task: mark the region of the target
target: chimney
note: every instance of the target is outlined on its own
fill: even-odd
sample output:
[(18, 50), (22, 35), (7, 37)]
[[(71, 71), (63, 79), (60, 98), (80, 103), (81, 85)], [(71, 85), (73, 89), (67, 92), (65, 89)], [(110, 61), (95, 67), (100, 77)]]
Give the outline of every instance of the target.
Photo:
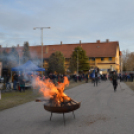
[(81, 40), (79, 42), (81, 45)]
[(19, 44), (17, 44), (17, 47), (19, 47)]
[(60, 43), (62, 46), (62, 41)]
[(109, 41), (109, 39), (106, 39), (107, 44)]
[(100, 40), (95, 41), (98, 43), (100, 43)]
[(0, 45), (0, 50), (2, 46), (3, 45)]

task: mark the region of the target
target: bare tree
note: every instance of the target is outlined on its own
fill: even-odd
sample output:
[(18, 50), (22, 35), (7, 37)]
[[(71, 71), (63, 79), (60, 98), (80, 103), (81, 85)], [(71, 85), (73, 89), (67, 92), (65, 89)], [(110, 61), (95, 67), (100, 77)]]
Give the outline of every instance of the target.
[(130, 52), (129, 50), (124, 50), (122, 53), (122, 59), (123, 67), (123, 71), (134, 71), (134, 52)]

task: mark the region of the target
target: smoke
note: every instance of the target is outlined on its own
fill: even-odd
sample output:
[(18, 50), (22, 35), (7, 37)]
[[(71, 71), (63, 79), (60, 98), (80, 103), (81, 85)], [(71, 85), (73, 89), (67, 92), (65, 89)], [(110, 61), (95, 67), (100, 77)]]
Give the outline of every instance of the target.
[[(20, 66), (24, 64), (23, 59), (23, 58), (27, 58), (23, 56), (23, 47), (21, 47), (18, 49), (17, 47), (14, 47), (10, 48), (4, 48), (4, 49), (2, 48), (3, 51), (0, 54), (0, 60), (1, 58), (3, 68), (8, 69), (8, 72), (1, 74), (3, 75), (1, 76), (5, 78), (9, 72), (9, 74), (11, 76), (11, 73), (10, 72), (12, 68), (17, 67), (20, 65)], [(34, 87), (35, 80), (34, 79), (32, 76), (36, 76), (39, 75), (39, 72), (29, 70), (29, 71), (24, 70), (22, 71), (18, 71), (12, 72), (12, 76), (13, 76), (15, 72), (18, 76), (20, 76), (22, 72), (24, 75), (25, 83), (31, 83), (32, 87)], [(30, 59), (33, 63), (34, 64), (38, 66), (38, 67), (42, 67), (42, 59), (39, 57), (41, 57), (41, 53), (39, 53), (36, 51), (32, 51), (32, 49), (28, 51), (30, 51)], [(34, 93), (38, 93), (38, 90), (33, 90)], [(11, 81), (11, 77), (10, 77), (10, 81)], [(32, 69), (32, 66), (31, 67)]]
[(32, 62), (38, 66), (40, 66), (41, 68), (42, 63), (42, 59), (40, 58), (41, 56), (40, 57), (41, 53), (39, 54), (35, 51), (33, 51), (30, 53)]
[(29, 50), (30, 54), (30, 55), (28, 58), (27, 55), (24, 55), (23, 48), (24, 47), (20, 47), (19, 50), (17, 47), (13, 47), (11, 48), (5, 48), (1, 49), (3, 50), (0, 54), (0, 59), (2, 62), (4, 68), (6, 68), (10, 69), (14, 67), (16, 67), (23, 64), (29, 60), (30, 60), (35, 64), (38, 66), (42, 67), (42, 59), (39, 57), (41, 57), (41, 53), (37, 53), (36, 51)]
[(7, 52), (5, 49), (2, 53), (1, 51), (1, 55), (0, 58), (3, 64), (3, 67), (6, 68), (10, 69), (11, 68), (17, 65), (18, 65), (19, 61), (19, 56), (17, 52), (17, 51), (12, 52), (14, 51)]
[[(41, 89), (37, 86), (36, 81), (36, 75), (33, 75), (31, 83), (32, 85), (33, 93), (35, 94), (39, 94), (40, 93), (39, 89)], [(38, 77), (39, 77), (39, 76), (38, 75)]]

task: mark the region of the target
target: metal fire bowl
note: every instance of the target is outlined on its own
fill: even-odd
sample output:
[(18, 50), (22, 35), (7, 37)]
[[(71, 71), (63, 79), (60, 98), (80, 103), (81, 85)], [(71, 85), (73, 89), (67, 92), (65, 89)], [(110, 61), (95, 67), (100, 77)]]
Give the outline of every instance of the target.
[(58, 107), (54, 106), (56, 107), (52, 106), (51, 106), (44, 104), (44, 109), (50, 112), (55, 113), (60, 113), (58, 114), (62, 113), (66, 113), (71, 112), (79, 108), (81, 104), (80, 102), (77, 103), (70, 106), (66, 106)]

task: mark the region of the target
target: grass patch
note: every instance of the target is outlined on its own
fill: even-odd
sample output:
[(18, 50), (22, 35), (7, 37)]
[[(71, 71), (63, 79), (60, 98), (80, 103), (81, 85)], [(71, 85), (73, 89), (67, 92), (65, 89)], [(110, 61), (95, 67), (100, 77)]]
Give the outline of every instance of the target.
[(125, 82), (125, 83), (128, 87), (134, 91), (134, 82)]
[[(0, 111), (6, 109), (11, 108), (18, 105), (23, 104), (27, 102), (33, 101), (39, 97), (42, 96), (36, 92), (36, 93), (31, 89), (27, 89), (29, 90), (25, 90), (25, 92), (14, 91), (10, 92), (6, 92), (1, 94), (0, 107)], [(81, 82), (75, 82), (71, 81), (68, 87), (66, 87), (66, 91), (67, 90), (82, 84), (86, 82), (85, 81)]]
[(35, 100), (35, 98), (36, 98), (40, 95), (38, 94), (34, 94), (32, 90), (33, 89), (27, 89), (29, 90), (25, 90), (25, 92), (14, 91), (10, 92), (6, 92), (1, 94), (0, 106), (0, 110), (2, 110), (6, 109), (11, 108), (20, 104), (21, 104)]

